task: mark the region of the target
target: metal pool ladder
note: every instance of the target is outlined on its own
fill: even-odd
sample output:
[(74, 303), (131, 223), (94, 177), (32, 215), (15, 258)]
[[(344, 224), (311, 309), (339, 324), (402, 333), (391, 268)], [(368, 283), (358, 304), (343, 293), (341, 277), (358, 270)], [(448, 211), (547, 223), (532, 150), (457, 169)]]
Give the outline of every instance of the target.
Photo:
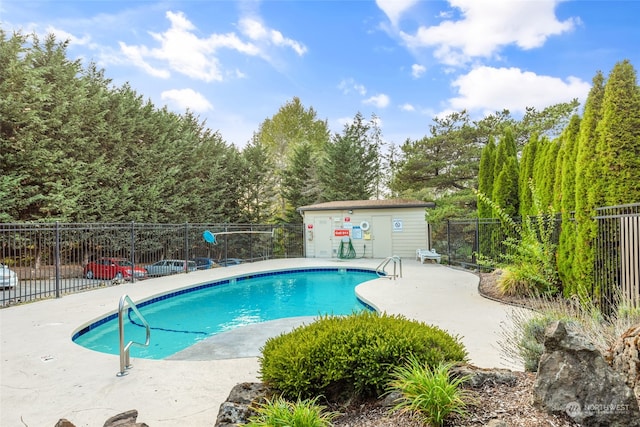
[[(376, 271), (379, 277), (385, 277), (394, 280), (399, 277), (402, 278), (402, 259), (398, 256), (390, 256), (386, 258), (377, 266)], [(387, 265), (393, 261), (393, 274), (388, 274), (385, 270)]]
[[(150, 326), (146, 320), (139, 311), (137, 307), (127, 294), (125, 294), (120, 298), (118, 312), (119, 336), (120, 371), (117, 374), (117, 376), (123, 376), (127, 375), (126, 369), (130, 369), (132, 366), (130, 363), (130, 349), (131, 345), (136, 345), (145, 347), (149, 345), (150, 341)], [(146, 329), (146, 340), (144, 344), (132, 341), (129, 341), (125, 346), (124, 341), (124, 319), (125, 305), (128, 304), (128, 307), (133, 310), (136, 315), (144, 325)]]

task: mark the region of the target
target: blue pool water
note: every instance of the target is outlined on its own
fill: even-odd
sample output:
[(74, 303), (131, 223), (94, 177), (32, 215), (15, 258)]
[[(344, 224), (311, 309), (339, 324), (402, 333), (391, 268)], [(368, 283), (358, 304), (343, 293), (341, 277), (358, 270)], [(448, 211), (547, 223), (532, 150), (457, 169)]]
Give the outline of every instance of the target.
[[(262, 273), (198, 286), (152, 299), (136, 305), (151, 327), (151, 338), (149, 347), (132, 346), (130, 355), (134, 357), (153, 359), (163, 359), (215, 334), (238, 327), (287, 317), (314, 316), (327, 314), (344, 315), (363, 310), (367, 307), (357, 299), (354, 289), (356, 285), (378, 277), (375, 272), (355, 269), (309, 269), (303, 270)], [(75, 343), (93, 350), (113, 354), (119, 354), (118, 315), (112, 315), (77, 332), (72, 339)], [(133, 310), (128, 310), (128, 318), (125, 322), (125, 343), (131, 340), (144, 343), (146, 335), (145, 329)]]

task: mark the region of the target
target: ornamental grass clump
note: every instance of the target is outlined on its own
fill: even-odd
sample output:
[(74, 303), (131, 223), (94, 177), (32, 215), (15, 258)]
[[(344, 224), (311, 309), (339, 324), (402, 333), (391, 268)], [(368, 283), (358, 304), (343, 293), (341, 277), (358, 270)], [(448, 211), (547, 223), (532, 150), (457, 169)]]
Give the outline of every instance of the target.
[(329, 400), (340, 401), (356, 396), (365, 397), (377, 397), (384, 393), (394, 367), (402, 363), (412, 356), (428, 366), (435, 366), (442, 362), (466, 360), (467, 354), (459, 339), (436, 327), (401, 317), (364, 311), (350, 316), (325, 316), (308, 325), (301, 326), (288, 333), (267, 340), (259, 357), (261, 381), (291, 399), (324, 396)]
[(453, 363), (441, 363), (434, 367), (429, 366), (412, 357), (406, 365), (395, 367), (392, 373), (392, 380), (389, 384), (388, 393), (398, 392), (401, 396), (391, 411), (400, 411), (409, 412), (419, 417), (422, 422), (432, 426), (442, 426), (446, 418), (451, 414), (466, 415), (465, 409), (471, 398), (469, 392), (461, 387), (470, 377), (452, 377), (449, 370), (453, 367)]
[(568, 327), (579, 332), (588, 338), (602, 354), (606, 353), (621, 335), (625, 331), (632, 326), (640, 323), (640, 308), (635, 307), (632, 301), (619, 294), (613, 296), (615, 310), (605, 316), (597, 305), (587, 300), (581, 300), (577, 297), (569, 299), (546, 297), (530, 298), (529, 304), (531, 308), (516, 308), (510, 313), (511, 321), (504, 323), (498, 344), (504, 356), (509, 362), (519, 366), (524, 365), (525, 370), (533, 372), (537, 371), (539, 360), (544, 351), (544, 337), (545, 329), (552, 323), (560, 320), (565, 322)]
[(281, 397), (277, 397), (273, 400), (268, 400), (256, 408), (257, 415), (250, 417), (249, 422), (244, 426), (251, 427), (328, 427), (332, 426), (332, 421), (338, 414), (334, 412), (326, 411), (326, 407), (317, 404), (317, 398), (306, 400), (298, 400), (295, 402), (290, 402)]

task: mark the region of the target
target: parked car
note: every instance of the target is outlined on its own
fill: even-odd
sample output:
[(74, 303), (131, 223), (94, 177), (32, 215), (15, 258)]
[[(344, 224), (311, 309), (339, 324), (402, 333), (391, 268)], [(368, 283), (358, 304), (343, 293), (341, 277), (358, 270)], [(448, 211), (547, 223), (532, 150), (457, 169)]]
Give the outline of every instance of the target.
[(205, 257), (197, 257), (192, 259), (196, 264), (198, 270), (210, 269), (216, 267), (216, 263), (213, 259)]
[(226, 259), (217, 261), (218, 265), (225, 267), (236, 265), (238, 265), (242, 263), (242, 259), (234, 258), (228, 258)]
[(12, 270), (7, 266), (3, 264), (0, 264), (0, 287), (3, 288), (8, 288), (6, 287), (13, 288), (18, 285), (18, 277), (16, 272)]
[(146, 271), (144, 268), (135, 266), (127, 259), (123, 258), (111, 258), (105, 257), (89, 262), (84, 268), (83, 276), (89, 279), (105, 279), (109, 280), (118, 279), (124, 279), (128, 280), (134, 277), (137, 279), (141, 279), (146, 277)]
[(195, 261), (175, 260), (168, 259), (170, 260), (160, 260), (153, 264), (145, 266), (148, 276), (161, 276), (185, 272), (185, 267), (187, 267), (188, 271), (197, 271), (197, 266)]

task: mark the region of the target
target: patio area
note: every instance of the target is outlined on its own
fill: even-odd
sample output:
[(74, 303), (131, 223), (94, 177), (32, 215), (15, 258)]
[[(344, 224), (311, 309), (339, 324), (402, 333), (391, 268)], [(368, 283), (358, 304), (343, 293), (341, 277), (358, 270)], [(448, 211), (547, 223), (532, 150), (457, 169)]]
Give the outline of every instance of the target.
[[(131, 409), (139, 410), (138, 421), (154, 427), (182, 425), (209, 426), (214, 424), (220, 406), (236, 383), (259, 381), (258, 349), (268, 337), (277, 335), (311, 319), (303, 318), (280, 320), (241, 328), (210, 338), (206, 344), (178, 357), (162, 360), (132, 359), (133, 367), (126, 376), (118, 377), (120, 357), (91, 351), (72, 342), (71, 337), (78, 329), (116, 310), (121, 296), (126, 293), (134, 301), (188, 286), (261, 271), (310, 267), (340, 267), (375, 268), (381, 260), (371, 259), (337, 260), (333, 259), (283, 259), (252, 263), (124, 284), (0, 310), (1, 340), (0, 425), (53, 426), (62, 417), (79, 426), (99, 426), (109, 417)], [(403, 277), (396, 280), (381, 278), (359, 285), (356, 290), (360, 298), (378, 310), (435, 325), (461, 338), (469, 353), (470, 362), (481, 367), (520, 368), (504, 364), (498, 346), (501, 328), (510, 322), (511, 307), (482, 298), (477, 292), (478, 278), (475, 274), (441, 265), (425, 263), (411, 259), (403, 259)]]

